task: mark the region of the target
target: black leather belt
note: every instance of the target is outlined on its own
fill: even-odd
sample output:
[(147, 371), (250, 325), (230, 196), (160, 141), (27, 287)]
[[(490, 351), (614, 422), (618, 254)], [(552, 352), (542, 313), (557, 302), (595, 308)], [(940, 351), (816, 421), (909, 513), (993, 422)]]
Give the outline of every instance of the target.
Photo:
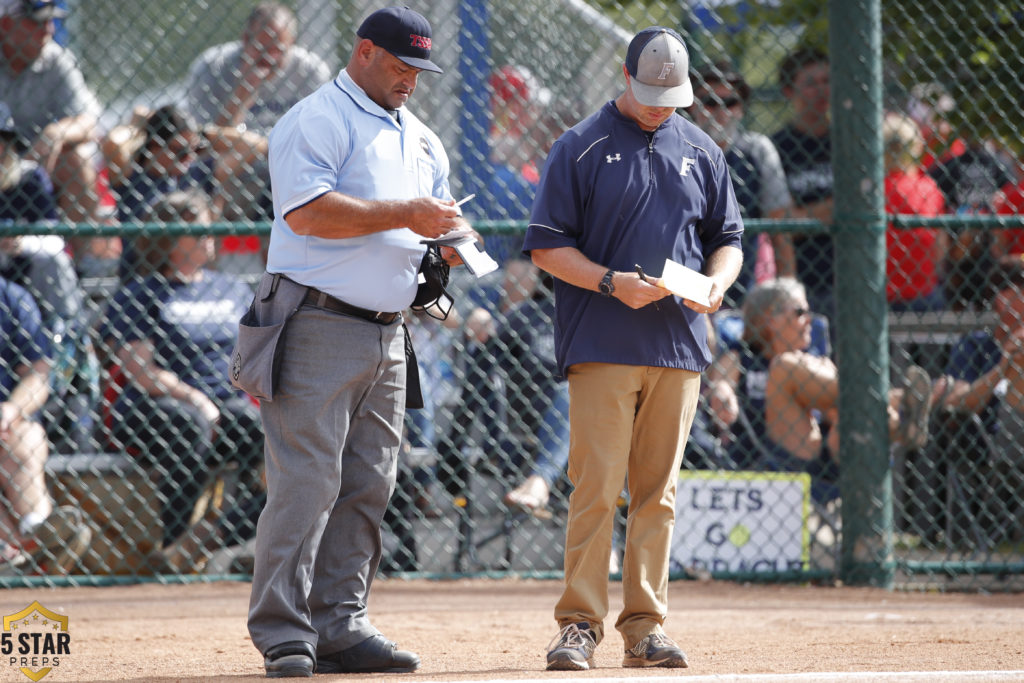
[(361, 308), (344, 302), (315, 288), (309, 287), (304, 303), (323, 309), (359, 318), (382, 325), (389, 325), (399, 317), (399, 312), (379, 312)]

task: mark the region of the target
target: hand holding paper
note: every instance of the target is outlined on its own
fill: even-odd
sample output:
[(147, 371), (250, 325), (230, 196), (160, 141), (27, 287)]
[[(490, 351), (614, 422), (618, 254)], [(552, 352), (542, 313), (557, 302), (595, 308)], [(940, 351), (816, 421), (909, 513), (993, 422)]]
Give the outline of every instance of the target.
[(451, 247), (456, 251), (470, 272), (476, 276), (480, 277), (497, 269), (498, 265), (480, 245), (473, 230), (466, 229), (452, 231), (436, 239), (420, 240), (424, 244), (432, 244)]
[(670, 259), (666, 259), (662, 277), (661, 276), (659, 284), (676, 295), (706, 306), (710, 306), (710, 296), (713, 285), (712, 279), (700, 273)]

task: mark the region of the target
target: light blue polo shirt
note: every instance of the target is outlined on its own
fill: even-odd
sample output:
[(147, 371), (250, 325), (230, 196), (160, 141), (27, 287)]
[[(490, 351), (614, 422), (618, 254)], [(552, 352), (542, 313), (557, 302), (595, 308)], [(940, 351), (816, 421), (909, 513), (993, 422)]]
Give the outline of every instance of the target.
[(395, 312), (409, 307), (417, 290), (417, 274), (425, 249), (421, 236), (404, 227), (356, 237), (334, 239), (297, 235), (287, 224), (287, 214), (332, 190), (362, 199), (385, 200), (430, 196), (451, 200), (448, 178), (449, 160), (438, 137), (404, 107), (399, 110), (400, 123), (373, 102), (343, 69), (334, 81), (327, 83), (289, 110), (274, 127), (269, 138), (269, 161), (274, 207), (267, 271), (283, 274), (300, 283), (320, 289), (348, 303), (372, 310)]

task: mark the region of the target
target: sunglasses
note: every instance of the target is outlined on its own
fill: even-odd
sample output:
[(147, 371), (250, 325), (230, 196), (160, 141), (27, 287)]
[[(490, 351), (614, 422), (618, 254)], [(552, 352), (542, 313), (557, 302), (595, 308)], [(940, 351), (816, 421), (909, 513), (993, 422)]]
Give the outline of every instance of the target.
[(716, 109), (720, 107), (731, 108), (738, 106), (742, 104), (742, 100), (736, 96), (732, 96), (722, 99), (713, 96), (709, 96), (700, 99), (701, 104), (706, 108), (711, 109)]

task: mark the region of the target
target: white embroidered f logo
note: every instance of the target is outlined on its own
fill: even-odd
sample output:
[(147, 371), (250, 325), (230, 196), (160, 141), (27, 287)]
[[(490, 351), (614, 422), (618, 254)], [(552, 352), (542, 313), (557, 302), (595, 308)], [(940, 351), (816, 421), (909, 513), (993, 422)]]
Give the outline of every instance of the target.
[(695, 165), (696, 161), (694, 158), (683, 157), (682, 162), (680, 173), (681, 176), (687, 177), (691, 168)]
[(674, 62), (667, 62), (663, 64), (659, 77), (658, 75), (658, 80), (663, 80), (667, 79), (669, 75), (673, 70), (675, 65)]

